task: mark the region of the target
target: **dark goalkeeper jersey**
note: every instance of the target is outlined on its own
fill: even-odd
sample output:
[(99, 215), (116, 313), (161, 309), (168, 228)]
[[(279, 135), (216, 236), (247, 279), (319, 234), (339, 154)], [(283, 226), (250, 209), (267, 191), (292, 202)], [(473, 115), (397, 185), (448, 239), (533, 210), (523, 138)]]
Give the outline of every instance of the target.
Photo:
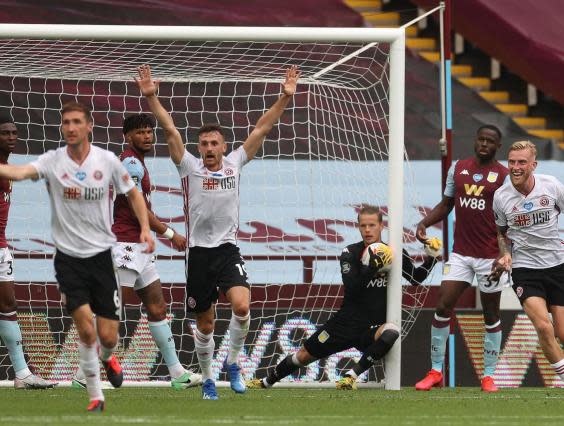
[[(334, 317), (350, 322), (357, 323), (359, 327), (367, 326), (380, 325), (386, 322), (387, 293), (388, 273), (378, 273), (374, 266), (364, 266), (361, 262), (362, 253), (365, 247), (364, 241), (347, 246), (342, 252), (340, 258), (341, 273), (344, 286), (344, 297), (341, 307)], [(402, 261), (402, 275), (413, 285), (419, 285), (427, 276), (436, 262), (434, 258), (428, 257), (421, 266), (415, 267), (408, 253), (404, 249)]]

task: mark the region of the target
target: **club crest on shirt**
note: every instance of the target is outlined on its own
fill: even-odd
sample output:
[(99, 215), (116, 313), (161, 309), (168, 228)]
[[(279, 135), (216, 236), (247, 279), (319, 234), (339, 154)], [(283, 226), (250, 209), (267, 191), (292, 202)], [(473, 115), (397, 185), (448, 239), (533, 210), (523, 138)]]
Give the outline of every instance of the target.
[(321, 343), (325, 343), (329, 338), (330, 337), (329, 333), (325, 330), (321, 332), (318, 337), (318, 341)]
[(483, 175), (481, 174), (474, 174), (472, 177), (475, 182), (478, 182), (482, 180), (483, 179)]
[(351, 267), (350, 263), (346, 262), (345, 261), (342, 265), (341, 270), (343, 274), (346, 274), (350, 272)]
[(95, 172), (94, 170), (93, 177), (97, 180), (101, 180), (103, 176), (102, 172), (100, 170), (96, 170)]
[(548, 197), (544, 196), (542, 196), (539, 201), (540, 205), (543, 207), (547, 207), (550, 203), (550, 201)]
[(498, 174), (499, 173), (490, 171), (488, 174), (487, 179), (488, 182), (492, 183), (496, 182), (496, 181), (498, 177)]
[(224, 172), (226, 176), (230, 176), (233, 175), (233, 170), (230, 168), (226, 168)]

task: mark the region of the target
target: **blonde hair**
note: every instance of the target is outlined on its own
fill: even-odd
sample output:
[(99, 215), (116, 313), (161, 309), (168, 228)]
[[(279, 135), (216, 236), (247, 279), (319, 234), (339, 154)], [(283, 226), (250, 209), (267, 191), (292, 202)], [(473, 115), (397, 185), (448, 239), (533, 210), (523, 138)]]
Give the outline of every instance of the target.
[(514, 142), (510, 147), (508, 152), (515, 151), (529, 149), (532, 153), (535, 159), (537, 155), (537, 153), (536, 146), (530, 141), (526, 140), (524, 141), (520, 141)]

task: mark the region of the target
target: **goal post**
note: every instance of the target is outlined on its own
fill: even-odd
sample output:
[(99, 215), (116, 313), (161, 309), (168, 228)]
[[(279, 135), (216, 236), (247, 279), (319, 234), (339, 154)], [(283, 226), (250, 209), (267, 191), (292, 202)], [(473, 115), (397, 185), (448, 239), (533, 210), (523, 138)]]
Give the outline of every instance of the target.
[[(408, 230), (418, 216), (414, 181), (403, 172), (407, 159), (404, 148), (405, 36), (403, 28), (322, 28), (105, 26), (1, 24), (0, 37), (0, 109), (10, 113), (20, 129), (20, 146), (9, 162), (25, 162), (62, 143), (58, 130), (60, 105), (70, 99), (90, 104), (94, 114), (93, 142), (119, 154), (123, 142), (119, 131), (123, 117), (149, 109), (132, 80), (138, 65), (150, 63), (155, 77), (161, 80), (160, 97), (181, 132), (189, 150), (195, 153), (194, 130), (210, 118), (227, 127), (229, 143), (241, 144), (257, 119), (277, 98), (285, 68), (296, 64), (303, 73), (294, 100), (265, 142), (261, 155), (243, 169), (242, 185), (240, 241), (254, 281), (252, 309), (260, 309), (260, 319), (249, 335), (253, 346), (245, 355), (247, 376), (265, 372), (286, 351), (294, 348), (339, 306), (341, 281), (337, 258), (342, 248), (360, 239), (354, 223), (359, 204), (374, 204), (382, 207), (387, 218), (387, 239), (397, 259), (401, 259), (404, 240), (415, 240)], [(68, 343), (73, 332), (58, 297), (48, 259), (52, 249), (47, 221), (35, 216), (49, 214), (43, 186), (31, 182), (15, 185), (7, 235), (12, 239), (16, 260), (16, 282), (21, 286), (18, 301), (27, 313), (19, 316), (34, 329), (35, 311), (47, 318), (42, 324), (54, 335), (54, 352), (43, 354), (40, 347), (30, 350), (24, 334), (24, 343), (32, 362), (45, 364), (51, 378), (67, 380), (76, 360)], [(178, 317), (182, 309), (183, 258), (160, 241), (157, 253), (157, 268), (165, 285), (165, 296), (171, 303), (171, 317), (182, 362), (194, 362), (193, 344), (189, 342), (193, 322)], [(179, 178), (167, 157), (166, 147), (159, 129), (154, 157), (147, 160), (156, 193), (153, 203), (156, 214), (180, 231), (184, 231), (179, 204)], [(402, 285), (401, 262), (393, 262), (388, 288), (388, 320), (403, 328), (403, 337), (409, 331), (426, 295), (426, 289), (409, 290)], [(333, 379), (343, 360), (359, 355), (353, 351), (310, 369), (295, 382)], [(154, 354), (146, 329), (139, 331), (144, 312), (137, 310), (134, 336), (125, 325), (124, 347)], [(401, 343), (399, 339), (386, 358), (385, 388), (400, 389)], [(140, 379), (160, 377), (150, 355), (140, 362), (131, 350), (124, 350), (125, 365), (145, 371)], [(7, 378), (1, 369), (9, 360), (0, 354), (0, 380)], [(219, 344), (218, 353), (222, 353), (227, 337)], [(59, 326), (53, 326), (52, 315), (58, 316)], [(221, 372), (219, 355), (213, 366)]]

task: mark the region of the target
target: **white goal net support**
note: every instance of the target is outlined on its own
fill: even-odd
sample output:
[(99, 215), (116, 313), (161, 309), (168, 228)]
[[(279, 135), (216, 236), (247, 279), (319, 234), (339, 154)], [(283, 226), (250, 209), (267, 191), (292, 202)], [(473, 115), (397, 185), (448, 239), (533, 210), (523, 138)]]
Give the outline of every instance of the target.
[[(403, 145), (404, 61), (404, 35), (401, 29), (142, 27), (3, 25), (0, 31), (0, 111), (11, 115), (19, 129), (19, 143), (10, 163), (26, 163), (47, 150), (61, 146), (60, 109), (66, 101), (76, 100), (92, 107), (94, 120), (93, 143), (119, 154), (123, 148), (122, 121), (129, 114), (150, 111), (133, 80), (138, 65), (150, 63), (154, 77), (161, 80), (159, 96), (186, 141), (188, 150), (196, 155), (196, 131), (203, 123), (218, 122), (225, 128), (230, 149), (243, 143), (259, 117), (280, 95), (285, 69), (296, 64), (303, 73), (295, 97), (253, 161), (242, 170), (239, 242), (252, 285), (251, 328), (240, 360), (246, 378), (261, 377), (287, 354), (292, 352), (339, 308), (343, 296), (338, 257), (344, 247), (361, 239), (355, 224), (359, 205), (378, 205), (385, 212), (386, 230), (384, 237), (398, 255), (405, 246), (419, 264), (422, 247), (415, 242), (413, 230), (419, 219), (417, 189), (410, 172)], [(14, 184), (7, 234), (13, 255), (19, 318), (27, 357), (38, 372), (51, 380), (70, 381), (78, 363), (76, 331), (65, 311), (54, 278), (47, 192), (44, 183), (23, 182)], [(146, 318), (137, 299), (126, 304), (118, 356), (124, 368), (125, 379), (131, 382), (168, 381), (166, 366), (151, 338)], [(192, 336), (194, 321), (184, 310), (184, 257), (161, 239), (157, 244), (157, 266), (169, 308), (169, 317), (182, 364), (198, 369)], [(146, 159), (154, 188), (152, 199), (154, 213), (178, 232), (185, 233), (179, 177), (168, 155), (162, 131), (157, 128), (155, 151)], [(402, 326), (403, 337), (408, 333), (426, 296), (426, 287), (409, 287), (401, 277), (400, 262), (393, 262), (388, 293), (388, 320)], [(285, 383), (329, 383), (338, 379), (349, 361), (361, 355), (353, 348), (306, 367)], [(222, 365), (227, 353), (230, 310), (222, 298), (217, 306), (214, 369), (217, 379), (223, 379)], [(400, 383), (400, 341), (386, 360), (386, 387), (398, 390)], [(0, 345), (0, 381), (14, 377), (5, 348)], [(366, 373), (366, 380), (373, 383), (383, 378), (383, 370)]]

